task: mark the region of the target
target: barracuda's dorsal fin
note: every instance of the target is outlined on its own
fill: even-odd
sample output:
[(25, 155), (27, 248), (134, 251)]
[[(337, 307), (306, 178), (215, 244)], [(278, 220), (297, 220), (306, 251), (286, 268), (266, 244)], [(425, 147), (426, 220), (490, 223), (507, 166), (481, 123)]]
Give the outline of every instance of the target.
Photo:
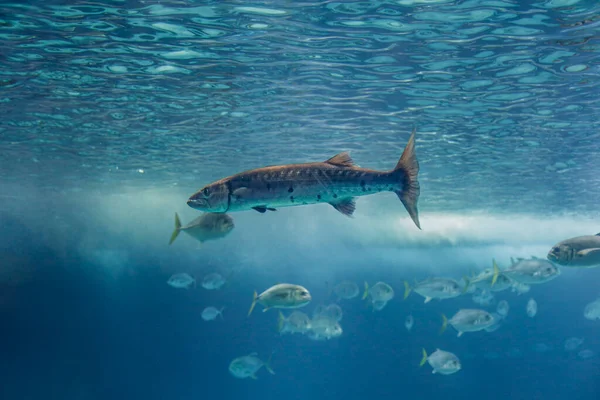
[(341, 167), (350, 167), (354, 166), (354, 162), (350, 156), (348, 152), (342, 152), (338, 154), (325, 161), (325, 163)]

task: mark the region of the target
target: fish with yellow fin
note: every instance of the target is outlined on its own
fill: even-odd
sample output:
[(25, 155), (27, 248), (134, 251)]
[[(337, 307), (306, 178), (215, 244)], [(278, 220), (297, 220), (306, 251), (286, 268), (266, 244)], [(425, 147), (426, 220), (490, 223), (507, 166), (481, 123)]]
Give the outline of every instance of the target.
[(423, 355), (419, 367), (422, 367), (425, 363), (429, 363), (432, 368), (433, 368), (432, 373), (434, 374), (438, 373), (444, 375), (449, 375), (458, 372), (462, 367), (459, 358), (455, 354), (443, 350), (437, 349), (430, 355), (427, 355), (426, 349), (422, 349), (422, 353)]
[(181, 231), (186, 233), (201, 243), (211, 240), (216, 240), (225, 237), (232, 231), (235, 226), (232, 218), (228, 215), (224, 213), (204, 213), (187, 224), (183, 226), (177, 213), (175, 213), (175, 228), (170, 238), (169, 245), (173, 243)]
[(312, 299), (310, 292), (304, 287), (299, 285), (283, 283), (275, 285), (266, 290), (259, 295), (255, 291), (252, 303), (247, 316), (250, 316), (257, 303), (264, 306), (263, 313), (264, 312), (271, 308), (290, 309), (300, 308), (308, 304)]

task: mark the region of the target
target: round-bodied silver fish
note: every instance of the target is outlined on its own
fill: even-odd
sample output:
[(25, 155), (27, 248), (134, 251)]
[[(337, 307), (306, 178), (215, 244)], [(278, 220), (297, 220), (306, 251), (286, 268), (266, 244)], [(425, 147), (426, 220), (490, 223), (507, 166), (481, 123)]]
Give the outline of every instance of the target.
[(491, 291), (483, 289), (484, 290), (478, 289), (477, 288), (478, 291), (473, 294), (472, 297), (473, 301), (477, 304), (483, 306), (488, 306), (494, 304), (495, 300), (495, 296), (491, 293)]
[(465, 332), (472, 332), (484, 330), (495, 323), (493, 316), (487, 311), (479, 309), (461, 309), (449, 320), (442, 314), (443, 320), (441, 332), (442, 334), (449, 323), (458, 333), (458, 338)]
[(494, 260), (494, 278), (492, 282), (494, 284), (497, 280), (498, 276), (501, 274), (517, 282), (529, 285), (546, 283), (554, 279), (560, 275), (560, 270), (547, 260), (536, 258), (535, 257), (530, 259), (517, 259), (517, 261), (511, 259), (512, 265), (501, 272)]
[(202, 287), (208, 290), (218, 290), (225, 284), (226, 280), (221, 274), (217, 273), (211, 273), (206, 275), (203, 279), (202, 283)]
[(336, 321), (327, 317), (327, 316), (322, 315), (315, 318), (311, 321), (311, 331), (308, 337), (313, 340), (327, 340), (341, 336), (343, 332), (341, 325)]
[(298, 311), (293, 312), (286, 318), (280, 310), (278, 317), (278, 332), (281, 334), (289, 333), (290, 334), (300, 333), (301, 334), (305, 334), (309, 332), (311, 328), (311, 321), (309, 317), (305, 313)]
[(216, 240), (225, 237), (232, 231), (235, 226), (232, 218), (228, 215), (224, 213), (204, 213), (187, 224), (183, 226), (177, 213), (175, 213), (175, 228), (172, 234), (169, 244), (170, 246), (175, 240), (181, 231), (186, 233), (201, 243), (211, 240)]
[(181, 288), (188, 289), (196, 286), (196, 282), (195, 278), (190, 275), (186, 273), (178, 273), (174, 274), (168, 279), (167, 284), (172, 287), (177, 288)]
[(592, 302), (591, 302), (585, 306), (584, 311), (584, 317), (589, 320), (600, 320), (600, 299), (598, 299)]
[(414, 324), (414, 317), (411, 315), (410, 315), (405, 318), (405, 327), (408, 331), (412, 331), (411, 330)]
[(349, 281), (344, 281), (337, 284), (334, 288), (334, 292), (338, 298), (338, 301), (342, 299), (348, 300), (354, 298), (358, 296), (360, 291), (358, 286), (356, 283)]
[(428, 303), (433, 299), (440, 299), (438, 300), (453, 298), (461, 295), (465, 291), (461, 285), (455, 280), (447, 278), (429, 278), (415, 284), (413, 289), (407, 281), (403, 282), (405, 286), (404, 299), (408, 297), (411, 291), (413, 290), (424, 298), (424, 303)]
[(527, 315), (531, 318), (535, 317), (538, 311), (538, 306), (536, 301), (532, 298), (530, 298), (526, 306), (526, 311)]
[(260, 304), (264, 307), (263, 312), (264, 312), (271, 308), (293, 309), (302, 307), (308, 304), (312, 300), (310, 292), (302, 286), (293, 284), (276, 284), (259, 295), (258, 296), (255, 290), (253, 301), (247, 316), (251, 314), (256, 304)]
[(244, 379), (248, 378), (257, 379), (256, 374), (263, 366), (268, 370), (268, 372), (274, 375), (275, 373), (270, 366), (271, 357), (267, 362), (263, 362), (258, 356), (256, 352), (249, 355), (236, 358), (230, 363), (229, 368), (230, 373), (235, 377), (240, 379)]
[(600, 266), (600, 233), (595, 235), (581, 236), (565, 240), (553, 246), (547, 255), (548, 260), (562, 266), (586, 268), (591, 268)]
[(566, 351), (574, 351), (584, 343), (584, 338), (572, 337), (566, 340), (564, 344), (564, 347)]
[(528, 285), (517, 282), (513, 282), (512, 287), (511, 285), (512, 291), (512, 292), (516, 292), (518, 296), (519, 295), (526, 293), (530, 291), (530, 286)]
[(335, 304), (329, 304), (320, 314), (328, 318), (337, 322), (339, 322), (342, 320), (343, 314), (342, 308), (339, 305)]
[(391, 300), (394, 296), (394, 291), (392, 287), (386, 283), (382, 282), (378, 282), (370, 288), (367, 282), (364, 282), (365, 288), (364, 293), (362, 297), (363, 300), (370, 296), (372, 302), (384, 302), (386, 303)]
[(438, 373), (444, 375), (449, 375), (458, 372), (461, 368), (461, 364), (459, 358), (453, 353), (437, 349), (430, 355), (428, 357), (426, 350), (422, 349), (423, 356), (419, 366), (423, 366), (427, 362), (433, 368), (432, 372), (433, 374)]
[(222, 309), (217, 309), (216, 307), (210, 306), (208, 307), (207, 307), (203, 310), (201, 315), (203, 320), (207, 321), (211, 321), (215, 319), (218, 315), (219, 316), (223, 319), (222, 311), (223, 311), (225, 307), (220, 308)]

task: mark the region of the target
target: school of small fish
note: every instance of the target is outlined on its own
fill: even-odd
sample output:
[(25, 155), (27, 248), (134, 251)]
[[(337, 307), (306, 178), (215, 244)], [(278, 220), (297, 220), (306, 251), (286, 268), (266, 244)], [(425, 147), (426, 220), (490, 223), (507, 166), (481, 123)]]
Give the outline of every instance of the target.
[[(397, 165), (391, 171), (376, 171), (357, 167), (347, 153), (341, 153), (324, 162), (266, 167), (244, 172), (224, 178), (202, 188), (187, 200), (190, 207), (207, 212), (184, 226), (175, 213), (175, 228), (169, 242), (170, 246), (182, 230), (201, 243), (226, 237), (234, 228), (233, 220), (226, 212), (253, 210), (264, 213), (281, 207), (327, 203), (343, 214), (350, 216), (354, 213), (356, 197), (387, 191), (394, 191), (405, 207), (415, 225), (420, 229), (417, 206), (420, 188), (417, 178), (419, 167), (415, 153), (414, 131)], [(510, 289), (518, 295), (528, 293), (534, 286), (548, 283), (562, 275), (559, 267), (588, 268), (600, 266), (600, 234), (564, 240), (552, 246), (544, 259), (536, 257), (511, 259), (508, 267), (502, 268), (492, 259), (492, 266), (460, 281), (449, 277), (432, 277), (412, 283), (404, 280), (403, 297), (405, 301), (413, 292), (422, 297), (424, 304), (450, 300), (462, 296), (470, 295), (475, 307), (458, 309), (449, 317), (441, 314), (440, 335), (452, 326), (458, 337), (494, 332), (501, 327), (509, 316), (510, 305), (505, 299), (496, 303), (496, 294)], [(360, 286), (355, 282), (344, 280), (333, 286), (330, 295), (335, 302), (317, 305), (310, 314), (300, 311), (312, 302), (312, 295), (308, 288), (295, 283), (276, 283), (259, 293), (255, 291), (247, 314), (249, 318), (258, 304), (264, 313), (277, 308), (277, 330), (280, 335), (301, 335), (316, 341), (327, 341), (341, 337), (344, 333), (341, 323), (344, 313), (340, 305), (360, 297)], [(414, 362), (420, 367), (429, 363), (434, 374), (449, 375), (462, 371), (463, 365), (457, 355), (447, 350), (437, 348), (430, 354), (423, 348), (420, 362)], [(271, 366), (271, 356), (265, 361), (255, 352), (232, 360), (229, 366), (230, 375), (240, 379), (257, 379), (257, 373), (264, 367), (271, 374), (276, 374)], [(373, 312), (382, 312), (388, 303), (396, 298), (394, 288), (386, 282), (378, 281), (371, 285), (365, 281), (362, 299)], [(166, 281), (172, 288), (188, 290), (197, 287), (195, 277), (187, 273), (176, 273)], [(223, 289), (229, 278), (214, 272), (202, 277), (201, 288), (212, 291)], [(586, 304), (583, 310), (583, 318), (600, 322), (600, 297)], [(201, 318), (208, 322), (223, 319), (223, 308), (210, 305), (201, 312)], [(521, 310), (532, 319), (538, 314), (538, 303), (531, 296)], [(566, 340), (564, 345), (565, 351), (576, 352), (584, 342), (583, 338), (574, 337)], [(404, 316), (406, 329), (410, 332), (418, 321), (410, 314)], [(583, 359), (594, 357), (594, 351), (585, 348), (576, 354)], [(548, 345), (537, 343), (535, 349), (539, 352), (548, 351)]]

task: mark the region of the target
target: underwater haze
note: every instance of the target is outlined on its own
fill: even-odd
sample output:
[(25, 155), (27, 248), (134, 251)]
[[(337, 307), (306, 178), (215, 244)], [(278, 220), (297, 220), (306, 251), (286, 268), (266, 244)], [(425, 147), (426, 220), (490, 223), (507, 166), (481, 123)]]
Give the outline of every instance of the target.
[[(600, 158), (600, 3), (596, 0), (453, 0), (313, 1), (174, 0), (6, 1), (0, 2), (0, 348), (0, 398), (8, 400), (201, 399), (451, 399), (600, 399), (600, 319), (584, 318), (584, 309), (600, 297), (600, 268), (559, 267), (560, 274), (547, 282), (522, 286), (512, 281), (505, 289), (471, 282), (496, 261), (501, 272), (523, 259), (545, 259), (553, 245), (567, 238), (600, 233)], [(262, 166), (324, 161), (345, 150), (363, 168), (386, 171), (395, 167), (414, 129), (418, 163), (420, 231), (393, 192), (358, 197), (352, 219), (326, 203), (228, 213), (236, 226), (222, 238), (200, 242), (183, 230), (169, 246), (177, 212), (183, 225), (204, 214), (186, 205), (190, 196), (213, 181)], [(281, 282), (299, 285), (311, 291), (311, 303), (296, 309), (251, 307), (254, 296)], [(458, 334), (456, 329), (441, 325), (461, 309), (481, 309), (495, 314), (499, 328)], [(425, 300), (414, 288), (429, 278), (452, 278), (462, 287), (453, 298)], [(439, 348), (457, 355), (461, 369), (451, 374), (434, 373), (421, 357)], [(245, 380), (235, 376), (231, 366), (235, 359), (253, 354), (265, 365)], [(307, 314), (312, 324), (308, 332), (286, 333), (293, 310)], [(316, 333), (318, 318), (331, 303), (342, 307), (341, 321), (326, 317), (327, 333)], [(379, 309), (374, 286), (380, 281), (392, 287), (394, 296)], [(339, 283), (352, 282), (359, 291), (348, 299), (339, 298)], [(223, 286), (208, 289), (205, 278), (216, 272), (225, 279)], [(222, 313), (205, 321), (203, 310), (211, 305)], [(537, 303), (537, 315), (526, 310), (531, 298)], [(173, 275), (190, 280), (175, 285)], [(497, 307), (503, 299), (510, 309)]]

